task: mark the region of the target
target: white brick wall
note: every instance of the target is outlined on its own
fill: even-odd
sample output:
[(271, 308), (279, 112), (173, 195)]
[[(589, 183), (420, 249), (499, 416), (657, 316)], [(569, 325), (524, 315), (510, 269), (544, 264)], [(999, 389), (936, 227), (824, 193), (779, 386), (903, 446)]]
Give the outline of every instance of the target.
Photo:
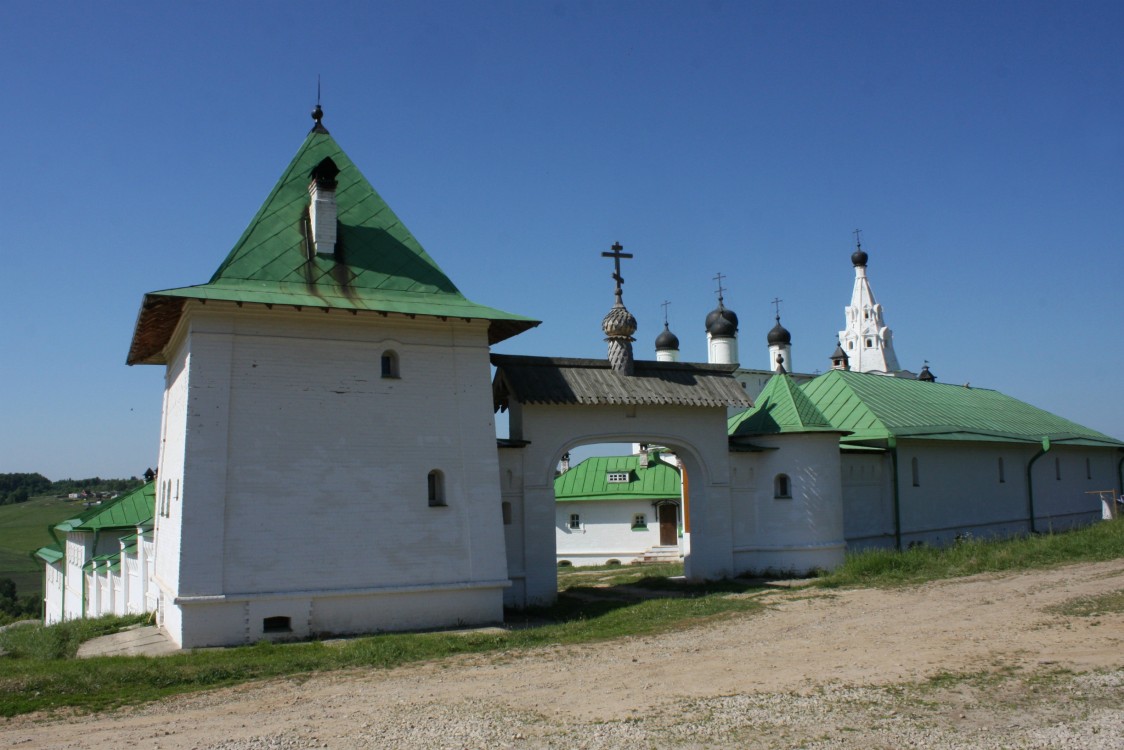
[[(485, 610), (493, 620), (501, 599), (506, 567), (484, 322), (414, 320), (332, 312), (240, 309), (213, 304), (190, 307), (188, 378), (184, 385), (181, 350), (170, 367), (160, 481), (175, 475), (177, 455), (182, 451), (182, 490), (158, 528), (158, 572), (167, 595), (191, 601), (183, 606), (218, 611), (201, 597), (255, 600), (301, 591), (295, 599), (312, 601), (354, 590), (357, 597), (370, 597), (372, 589), (418, 585), (477, 586), (466, 598), (474, 600), (465, 622)], [(429, 507), (426, 475), (435, 469), (444, 473), (447, 507)], [(382, 378), (380, 358), (387, 348), (398, 353), (401, 378)], [(256, 615), (246, 615), (231, 642), (241, 642), (261, 626)], [(165, 620), (171, 632), (181, 620), (188, 629), (199, 619), (185, 613)], [(166, 549), (166, 537), (179, 531), (178, 564), (174, 542)], [(185, 630), (177, 640), (197, 643)], [(331, 622), (320, 622), (317, 629), (333, 631)], [(174, 425), (183, 424), (182, 448)], [(340, 626), (355, 630), (352, 618)]]

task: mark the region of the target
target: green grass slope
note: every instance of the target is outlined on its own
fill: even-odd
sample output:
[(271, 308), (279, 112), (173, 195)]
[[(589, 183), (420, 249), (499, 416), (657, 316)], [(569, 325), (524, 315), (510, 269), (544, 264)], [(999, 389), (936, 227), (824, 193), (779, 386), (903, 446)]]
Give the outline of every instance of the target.
[(84, 507), (81, 501), (70, 501), (40, 496), (23, 503), (0, 506), (0, 578), (11, 578), (16, 584), (18, 593), (21, 597), (29, 594), (42, 595), (43, 565), (30, 557), (30, 553), (42, 546), (52, 544), (53, 540), (48, 531), (49, 527), (83, 512)]

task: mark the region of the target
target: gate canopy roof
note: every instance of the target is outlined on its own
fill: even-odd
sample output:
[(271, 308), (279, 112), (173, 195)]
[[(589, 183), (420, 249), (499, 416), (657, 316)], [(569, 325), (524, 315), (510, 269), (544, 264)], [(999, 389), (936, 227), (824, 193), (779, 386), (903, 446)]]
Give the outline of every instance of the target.
[(490, 361), (498, 368), (493, 383), (494, 409), (506, 410), (512, 401), (524, 404), (574, 405), (666, 405), (704, 407), (750, 407), (752, 401), (733, 377), (736, 366), (673, 362), (637, 361), (632, 376), (613, 370), (607, 360), (537, 357), (493, 354)]

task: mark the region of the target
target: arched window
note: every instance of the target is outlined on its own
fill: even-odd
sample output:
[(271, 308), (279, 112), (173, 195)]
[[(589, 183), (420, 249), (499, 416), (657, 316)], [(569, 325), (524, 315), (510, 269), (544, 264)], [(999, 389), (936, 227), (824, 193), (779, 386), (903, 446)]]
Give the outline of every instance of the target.
[(783, 499), (791, 498), (791, 485), (789, 476), (785, 474), (778, 474), (774, 480), (774, 498)]
[(919, 464), (918, 459), (915, 457), (911, 459), (912, 486), (916, 487), (920, 487), (919, 472)]
[(439, 507), (448, 505), (445, 497), (444, 476), (439, 470), (431, 470), (428, 475), (428, 503), (430, 507)]
[(385, 350), (381, 356), (381, 378), (400, 378), (399, 365), (399, 358), (397, 353), (392, 350)]

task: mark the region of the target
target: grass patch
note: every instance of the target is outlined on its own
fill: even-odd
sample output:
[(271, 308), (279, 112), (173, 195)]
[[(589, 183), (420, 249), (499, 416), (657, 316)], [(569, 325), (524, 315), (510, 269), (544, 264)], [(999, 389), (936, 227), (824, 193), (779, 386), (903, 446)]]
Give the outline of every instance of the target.
[(1051, 613), (1075, 617), (1092, 617), (1107, 614), (1120, 613), (1124, 612), (1124, 589), (1095, 596), (1078, 597), (1046, 609)]
[(989, 572), (1056, 567), (1063, 564), (1114, 559), (1124, 555), (1124, 518), (1112, 521), (1102, 521), (1076, 530), (999, 540), (968, 539), (947, 547), (932, 547), (922, 546), (900, 552), (893, 550), (870, 550), (848, 555), (844, 565), (835, 571), (818, 578), (815, 584), (824, 587), (847, 586), (898, 586)]

